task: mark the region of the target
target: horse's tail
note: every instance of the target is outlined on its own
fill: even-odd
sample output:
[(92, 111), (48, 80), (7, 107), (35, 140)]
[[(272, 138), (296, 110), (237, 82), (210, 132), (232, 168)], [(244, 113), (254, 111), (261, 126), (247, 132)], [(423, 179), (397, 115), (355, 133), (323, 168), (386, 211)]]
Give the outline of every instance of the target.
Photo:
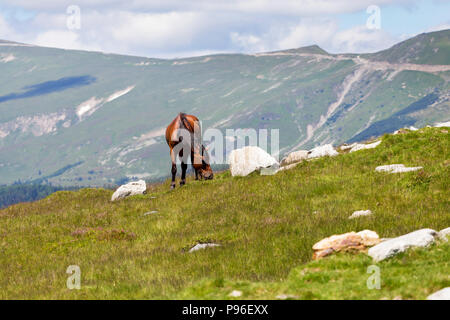
[(183, 113), (178, 114), (180, 115), (180, 119), (184, 127), (189, 131), (193, 133), (194, 132), (194, 128), (192, 126), (189, 122), (187, 118), (186, 119), (186, 115), (187, 114)]

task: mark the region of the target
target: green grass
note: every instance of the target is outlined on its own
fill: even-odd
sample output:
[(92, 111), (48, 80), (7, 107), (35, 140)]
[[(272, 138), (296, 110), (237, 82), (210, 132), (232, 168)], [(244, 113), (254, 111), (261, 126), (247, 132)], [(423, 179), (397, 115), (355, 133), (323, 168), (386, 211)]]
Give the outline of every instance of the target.
[[(415, 250), (378, 264), (381, 269), (382, 290), (368, 290), (365, 283), (369, 275), (365, 269), (373, 262), (364, 254), (356, 255), (344, 254), (311, 263), (313, 244), (323, 238), (335, 234), (366, 229), (374, 230), (382, 237), (398, 236), (424, 227), (439, 230), (450, 226), (449, 157), (450, 138), (443, 128), (424, 128), (419, 131), (398, 135), (384, 135), (382, 144), (376, 148), (302, 163), (293, 169), (270, 176), (231, 177), (228, 172), (218, 174), (214, 181), (188, 181), (186, 186), (169, 191), (169, 182), (150, 186), (146, 195), (132, 197), (113, 203), (109, 202), (113, 191), (101, 189), (84, 189), (74, 192), (58, 192), (38, 202), (19, 204), (0, 211), (0, 298), (5, 299), (104, 299), (225, 298), (232, 289), (242, 290), (245, 298), (274, 298), (279, 294), (288, 294), (303, 298), (340, 298), (375, 299), (400, 297), (421, 299), (433, 291), (449, 285), (449, 245), (438, 244), (429, 250)], [(422, 171), (399, 174), (375, 173), (375, 166), (394, 163), (425, 167)], [(81, 269), (81, 290), (67, 290), (68, 265), (78, 265)], [(220, 246), (188, 254), (187, 249), (199, 242), (219, 242)], [(371, 209), (375, 215), (348, 220), (354, 210)], [(153, 210), (159, 213), (143, 216)]]

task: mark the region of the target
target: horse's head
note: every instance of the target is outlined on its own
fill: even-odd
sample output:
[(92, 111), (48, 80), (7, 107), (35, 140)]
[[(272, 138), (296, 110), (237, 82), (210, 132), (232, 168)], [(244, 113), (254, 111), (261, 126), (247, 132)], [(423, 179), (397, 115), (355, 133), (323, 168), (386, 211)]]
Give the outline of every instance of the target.
[(210, 162), (209, 155), (205, 147), (202, 144), (202, 166), (199, 172), (202, 178), (206, 180), (212, 180), (213, 178), (213, 172), (210, 166)]

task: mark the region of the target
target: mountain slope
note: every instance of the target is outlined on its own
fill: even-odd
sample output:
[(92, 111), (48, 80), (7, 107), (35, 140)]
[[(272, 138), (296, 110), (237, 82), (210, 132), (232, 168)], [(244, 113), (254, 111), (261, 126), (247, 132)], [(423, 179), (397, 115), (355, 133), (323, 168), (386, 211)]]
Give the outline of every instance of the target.
[[(449, 87), (450, 65), (439, 56), (450, 56), (448, 37), (450, 30), (418, 36), (399, 45), (378, 54), (360, 55), (332, 55), (316, 46), (253, 55), (226, 54), (171, 60), (155, 59), (89, 52), (46, 48), (2, 42), (0, 48), (0, 184), (39, 179), (60, 185), (103, 185), (134, 177), (156, 179), (169, 174), (169, 158), (168, 149), (162, 136), (165, 126), (181, 111), (197, 115), (203, 122), (203, 128), (219, 128), (225, 136), (225, 129), (248, 128), (280, 128), (280, 154), (298, 148), (307, 148), (324, 143), (341, 143), (359, 136), (367, 137), (373, 132), (379, 135), (386, 127), (390, 130), (407, 124), (419, 126), (449, 119)], [(419, 59), (406, 58), (406, 64), (393, 58), (418, 41), (426, 46), (413, 52)], [(420, 108), (410, 107), (431, 94), (436, 97), (431, 104), (422, 104)], [(403, 110), (412, 110), (402, 115), (400, 122), (395, 115)], [(381, 121), (386, 121), (386, 125), (375, 125)]]
[[(403, 299), (422, 299), (433, 292), (449, 286), (450, 246), (434, 246), (425, 253), (413, 251), (376, 264), (381, 268), (381, 290), (367, 290), (368, 268), (374, 262), (364, 254), (356, 256), (348, 254), (327, 258), (322, 262), (311, 263), (313, 243), (331, 235), (367, 229), (377, 232), (381, 238), (395, 237), (423, 228), (441, 230), (450, 226), (449, 201), (450, 139), (449, 128), (424, 128), (410, 133), (384, 136), (380, 145), (375, 148), (300, 163), (294, 168), (269, 176), (255, 174), (245, 177), (231, 177), (229, 172), (217, 174), (214, 180), (196, 181), (189, 177), (186, 186), (169, 191), (169, 182), (148, 186), (146, 195), (138, 195), (115, 202), (110, 201), (113, 191), (102, 189), (83, 189), (75, 192), (61, 191), (37, 202), (17, 204), (0, 211), (0, 299), (104, 299), (225, 298), (235, 289), (243, 291), (243, 298), (273, 299), (280, 294), (290, 294), (302, 299), (392, 299), (400, 295)], [(377, 165), (401, 163), (407, 166), (424, 166), (420, 171), (392, 174), (375, 172)], [(67, 290), (68, 265), (78, 265), (81, 270), (81, 290)], [(190, 247), (203, 242), (214, 242), (222, 246), (189, 253)], [(374, 213), (370, 216), (348, 219), (352, 212), (368, 209)]]

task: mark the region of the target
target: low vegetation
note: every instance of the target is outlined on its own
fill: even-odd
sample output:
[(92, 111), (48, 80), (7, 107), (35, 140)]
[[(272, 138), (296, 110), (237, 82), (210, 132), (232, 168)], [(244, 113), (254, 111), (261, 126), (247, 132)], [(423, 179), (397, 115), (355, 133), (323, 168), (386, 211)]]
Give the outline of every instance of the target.
[[(428, 249), (414, 250), (380, 263), (381, 290), (369, 290), (365, 284), (368, 278), (367, 267), (373, 263), (367, 255), (341, 254), (312, 262), (312, 244), (330, 235), (366, 229), (374, 230), (382, 237), (398, 236), (424, 227), (439, 230), (450, 226), (449, 155), (450, 140), (447, 128), (425, 128), (418, 131), (395, 135), (385, 135), (377, 148), (308, 161), (272, 176), (252, 175), (232, 178), (228, 172), (219, 173), (213, 181), (188, 181), (186, 186), (169, 191), (169, 181), (149, 187), (146, 195), (135, 196), (116, 202), (110, 202), (112, 191), (103, 189), (84, 189), (77, 191), (61, 191), (37, 202), (19, 204), (0, 210), (0, 298), (49, 299), (104, 299), (227, 298), (232, 289), (243, 291), (241, 298), (275, 298), (280, 295), (302, 299), (332, 298), (359, 299), (425, 298), (429, 293), (450, 285), (449, 244), (439, 243)], [(396, 163), (412, 166), (423, 166), (423, 170), (398, 174), (377, 173), (375, 166)], [(79, 265), (81, 272), (81, 290), (68, 290), (66, 269), (71, 265)], [(188, 253), (196, 243), (216, 242), (222, 246)], [(353, 211), (370, 209), (374, 215), (348, 220)]]

